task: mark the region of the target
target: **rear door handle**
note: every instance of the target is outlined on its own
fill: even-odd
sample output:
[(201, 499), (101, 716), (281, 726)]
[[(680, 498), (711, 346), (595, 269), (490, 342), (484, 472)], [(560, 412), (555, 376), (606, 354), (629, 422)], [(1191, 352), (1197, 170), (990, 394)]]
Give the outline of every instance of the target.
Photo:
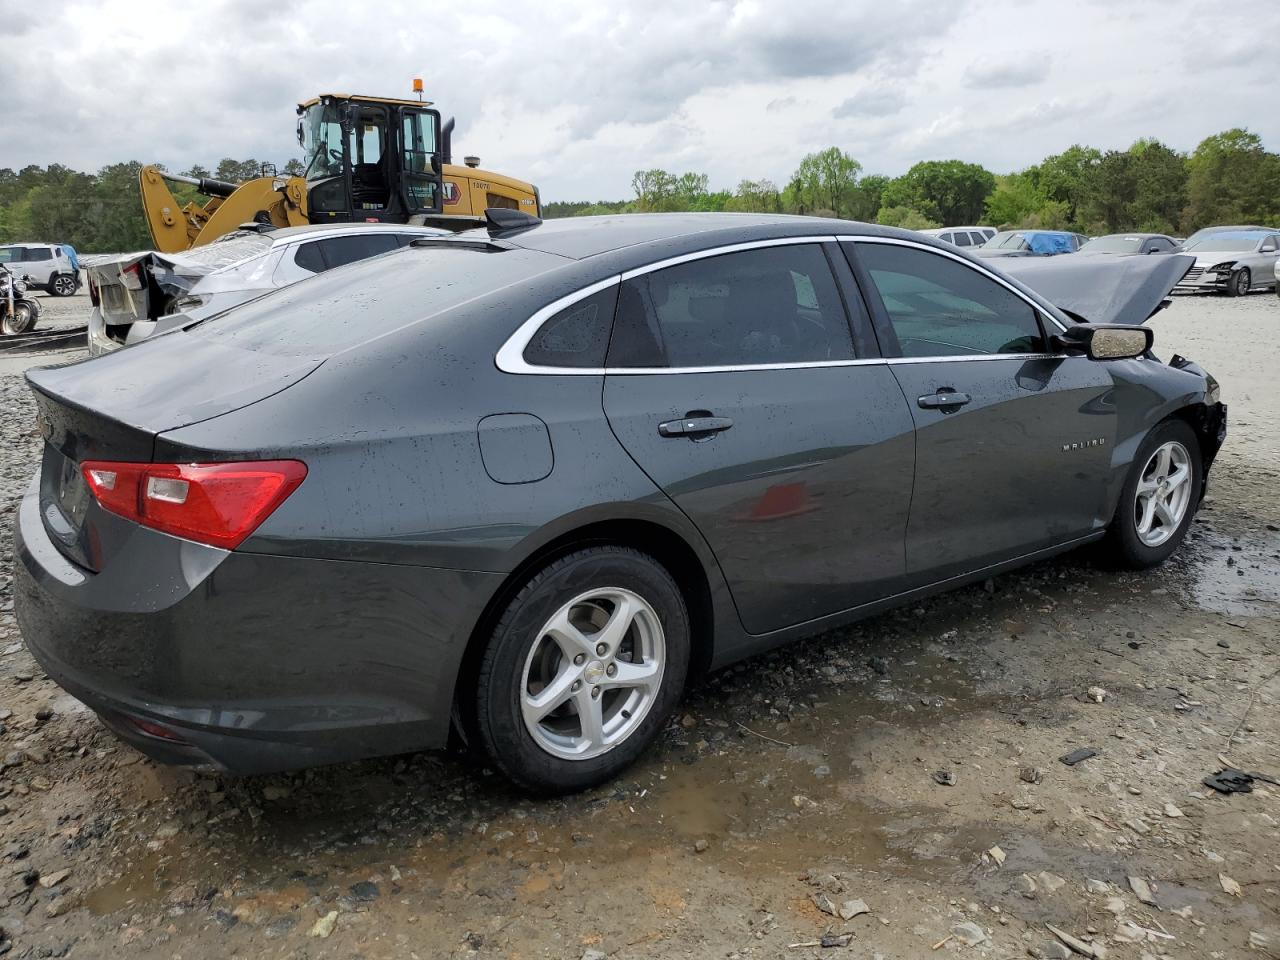
[(698, 416), (663, 422), (658, 425), (658, 431), (661, 437), (687, 437), (694, 440), (707, 439), (717, 433), (730, 429), (733, 425), (732, 419), (724, 417)]
[(938, 408), (959, 407), (971, 402), (971, 395), (943, 389), (934, 394), (919, 397), (917, 402), (920, 407), (925, 409)]

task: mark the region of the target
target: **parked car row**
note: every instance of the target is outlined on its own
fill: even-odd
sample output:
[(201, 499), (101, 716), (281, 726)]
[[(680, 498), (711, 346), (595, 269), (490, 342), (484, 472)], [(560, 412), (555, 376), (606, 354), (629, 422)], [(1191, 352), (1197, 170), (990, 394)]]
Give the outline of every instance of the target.
[(990, 231), (988, 239), (972, 251), (981, 258), (1039, 257), (1065, 254), (1125, 256), (1179, 253), (1193, 254), (1195, 262), (1175, 288), (1178, 292), (1222, 292), (1232, 296), (1241, 296), (1256, 290), (1274, 289), (1280, 295), (1280, 229), (1241, 225), (1212, 227), (1198, 231), (1184, 241), (1164, 234), (1133, 232), (1107, 235), (1090, 239), (1071, 232), (1042, 230), (1014, 230), (995, 232), (993, 228), (960, 227), (944, 228), (923, 232), (958, 246), (972, 246), (978, 230)]
[[(443, 746), (452, 728), (510, 779), (539, 793), (578, 790), (618, 774), (658, 735), (691, 676), (794, 639), (1081, 545), (1104, 540), (1113, 561), (1136, 569), (1163, 562), (1187, 534), (1226, 426), (1215, 380), (1187, 359), (1157, 360), (1146, 325), (1186, 264), (1171, 257), (1070, 259), (1077, 292), (1101, 289), (1121, 275), (1127, 295), (1071, 306), (1085, 324), (990, 262), (909, 231), (835, 220), (740, 214), (639, 215), (540, 221), (516, 211), (491, 211), (490, 229), (383, 242), (392, 252), (334, 269), (92, 360), (29, 371), (45, 452), (16, 519), (14, 604), (27, 645), (46, 671), (127, 740), (158, 759), (252, 773)], [(305, 251), (282, 232), (246, 240), (266, 288)]]

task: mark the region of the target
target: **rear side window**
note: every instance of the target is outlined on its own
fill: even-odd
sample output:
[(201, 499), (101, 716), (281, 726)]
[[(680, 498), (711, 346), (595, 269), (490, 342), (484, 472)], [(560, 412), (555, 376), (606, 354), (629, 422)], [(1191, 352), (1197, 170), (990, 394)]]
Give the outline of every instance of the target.
[(294, 257), (294, 262), (299, 268), (312, 273), (322, 272), (326, 269), (324, 259), (320, 250), (319, 242), (309, 242), (298, 245)]
[(397, 248), (398, 242), (394, 234), (378, 232), (365, 234), (326, 238), (315, 244), (320, 248), (328, 270), (387, 252)]
[(10, 247), (8, 248), (0, 248), (0, 263), (11, 263), (23, 261), (24, 256), (24, 252), (23, 248), (17, 247)]
[(1024, 299), (978, 270), (950, 258), (911, 247), (872, 243), (856, 243), (855, 254), (870, 274), (905, 357), (928, 357), (1038, 353), (1047, 352), (1036, 312)]
[(580, 368), (602, 368), (605, 364), (605, 357), (618, 294), (617, 285), (611, 285), (607, 289), (578, 301), (555, 314), (540, 327), (526, 347), (523, 356), (527, 363), (540, 366)]
[(619, 291), (616, 321), (608, 359), (608, 367), (728, 367), (847, 360), (854, 356), (848, 320), (828, 263), (820, 245), (811, 243), (768, 247), (700, 259), (640, 275), (624, 281)]

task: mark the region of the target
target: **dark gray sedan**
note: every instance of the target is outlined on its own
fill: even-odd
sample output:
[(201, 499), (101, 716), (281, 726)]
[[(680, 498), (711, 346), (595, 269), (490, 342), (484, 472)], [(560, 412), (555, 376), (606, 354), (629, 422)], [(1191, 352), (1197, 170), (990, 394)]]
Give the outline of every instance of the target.
[[(618, 773), (656, 736), (691, 677), (781, 643), (1104, 538), (1114, 563), (1141, 568), (1164, 561), (1185, 536), (1226, 428), (1216, 383), (1190, 361), (1155, 359), (1148, 327), (1077, 324), (1051, 303), (964, 252), (906, 231), (816, 218), (669, 215), (536, 221), (507, 213), (488, 230), (435, 239), (329, 273), (91, 363), (30, 371), (46, 447), (17, 522), (15, 603), (26, 641), (47, 672), (137, 747), (160, 759), (254, 773), (443, 745), (453, 723), (509, 777), (533, 791), (575, 791)], [(1144, 321), (1168, 292), (1170, 275), (1139, 315)]]

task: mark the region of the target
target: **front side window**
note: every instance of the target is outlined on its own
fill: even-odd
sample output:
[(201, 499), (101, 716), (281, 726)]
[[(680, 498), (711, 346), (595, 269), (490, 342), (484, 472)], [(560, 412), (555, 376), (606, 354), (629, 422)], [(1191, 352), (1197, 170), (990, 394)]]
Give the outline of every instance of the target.
[(819, 244), (808, 243), (760, 248), (700, 259), (647, 273), (624, 281), (620, 287), (614, 334), (610, 346), (608, 367), (728, 367), (847, 360), (854, 356), (848, 320), (826, 257)]
[(980, 271), (952, 259), (915, 248), (890, 244), (858, 243), (855, 254), (871, 276), (905, 357), (930, 357), (1046, 353), (1045, 342), (1035, 310), (1025, 300)]
[(958, 231), (953, 234), (953, 243), (962, 247), (971, 245), (969, 234), (964, 231)]
[(49, 247), (31, 247), (26, 250), (26, 261), (40, 262), (53, 259), (52, 252)]
[(1260, 252), (1275, 252), (1277, 249), (1277, 241), (1275, 237), (1270, 237), (1261, 244)]

